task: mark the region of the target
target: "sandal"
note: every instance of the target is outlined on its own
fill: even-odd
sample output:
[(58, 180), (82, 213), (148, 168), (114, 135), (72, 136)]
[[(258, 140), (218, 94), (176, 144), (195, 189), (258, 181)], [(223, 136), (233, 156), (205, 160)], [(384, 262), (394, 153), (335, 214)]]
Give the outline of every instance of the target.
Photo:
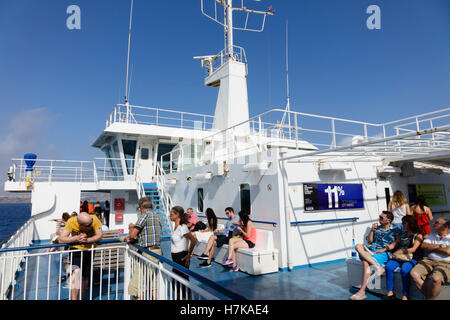
[(367, 297), (365, 295), (363, 296), (356, 294), (352, 295), (349, 299), (350, 300), (365, 300)]

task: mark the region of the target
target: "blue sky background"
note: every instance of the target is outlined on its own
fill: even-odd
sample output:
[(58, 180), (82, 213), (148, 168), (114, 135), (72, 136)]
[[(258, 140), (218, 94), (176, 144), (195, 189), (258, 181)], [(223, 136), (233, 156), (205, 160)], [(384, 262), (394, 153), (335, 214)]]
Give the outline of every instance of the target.
[[(284, 107), (286, 96), (285, 69), (285, 23), (289, 21), (289, 66), (292, 110), (379, 123), (450, 106), (450, 0), (399, 0), (391, 1), (369, 0), (283, 0), (262, 2), (246, 1), (249, 8), (264, 9), (271, 5), (276, 9), (276, 15), (268, 18), (264, 33), (235, 32), (235, 44), (245, 48), (249, 64), (248, 88), (250, 115), (255, 115), (276, 107)], [(123, 102), (124, 93), (130, 0), (0, 0), (0, 170), (6, 173), (11, 157), (22, 157), (25, 152), (36, 152), (40, 158), (89, 160), (104, 155), (90, 146), (105, 127), (105, 122), (116, 103)], [(202, 86), (205, 72), (193, 56), (215, 54), (224, 47), (223, 30), (200, 13), (200, 0), (169, 1), (135, 0), (133, 24), (131, 64), (133, 68), (130, 103), (140, 105), (209, 114), (213, 116), (218, 90)], [(81, 7), (81, 30), (66, 29), (67, 7), (73, 3)], [(368, 30), (366, 8), (373, 3), (381, 8), (381, 30)]]

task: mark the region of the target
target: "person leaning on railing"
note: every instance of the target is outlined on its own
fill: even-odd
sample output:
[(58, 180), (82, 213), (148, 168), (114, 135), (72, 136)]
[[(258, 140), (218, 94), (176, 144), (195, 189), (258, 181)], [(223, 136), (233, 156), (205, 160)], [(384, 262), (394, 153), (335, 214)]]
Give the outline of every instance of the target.
[(71, 285), (71, 300), (79, 300), (80, 280), (80, 272), (82, 272), (81, 276), (82, 280), (81, 289), (81, 299), (82, 299), (89, 280), (91, 265), (91, 251), (87, 250), (96, 244), (92, 244), (99, 241), (103, 238), (102, 226), (98, 218), (82, 211), (78, 216), (73, 217), (68, 220), (60, 236), (59, 241), (61, 243), (79, 243), (81, 244), (70, 246), (71, 250), (80, 250), (82, 251), (73, 252), (72, 261), (72, 267), (73, 273), (71, 277), (72, 284)]
[[(162, 255), (161, 244), (161, 223), (157, 213), (152, 210), (153, 206), (151, 199), (147, 197), (144, 197), (139, 200), (138, 210), (140, 211), (137, 222), (129, 225), (129, 233), (125, 236), (121, 237), (119, 241), (130, 243), (136, 243), (140, 246), (158, 255)], [(145, 284), (150, 282), (145, 281), (143, 273), (139, 266), (137, 265), (129, 283), (128, 290), (128, 294), (138, 300), (142, 298), (142, 294), (140, 295), (144, 288)], [(151, 271), (151, 278), (154, 279), (152, 284), (154, 299), (156, 299), (156, 278)], [(156, 263), (159, 263), (158, 259), (144, 252), (143, 255), (147, 258)], [(141, 287), (141, 293), (139, 290)]]

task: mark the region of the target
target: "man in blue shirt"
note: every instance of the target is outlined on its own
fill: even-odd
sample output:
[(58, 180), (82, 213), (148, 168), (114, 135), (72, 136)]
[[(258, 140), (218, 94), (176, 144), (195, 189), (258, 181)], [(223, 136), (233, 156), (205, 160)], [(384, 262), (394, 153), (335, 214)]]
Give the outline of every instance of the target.
[(358, 244), (354, 247), (358, 253), (363, 264), (363, 271), (361, 287), (359, 291), (350, 297), (350, 300), (361, 300), (366, 299), (365, 290), (368, 284), (369, 279), (371, 275), (371, 266), (377, 269), (377, 276), (381, 276), (384, 272), (384, 266), (391, 256), (391, 252), (379, 252), (388, 245), (395, 241), (396, 231), (390, 226), (394, 218), (393, 214), (389, 211), (383, 211), (379, 217), (379, 224), (374, 222), (367, 238), (368, 246), (362, 244)]
[(223, 234), (215, 234), (211, 235), (209, 239), (204, 253), (197, 258), (207, 261), (205, 261), (198, 266), (203, 267), (211, 267), (211, 261), (214, 255), (215, 250), (215, 246), (220, 247), (224, 244), (227, 244), (229, 240), (232, 236), (232, 233), (235, 227), (233, 224), (238, 223), (238, 219), (235, 220), (234, 211), (232, 207), (228, 207), (225, 209), (225, 213), (229, 219), (226, 224)]

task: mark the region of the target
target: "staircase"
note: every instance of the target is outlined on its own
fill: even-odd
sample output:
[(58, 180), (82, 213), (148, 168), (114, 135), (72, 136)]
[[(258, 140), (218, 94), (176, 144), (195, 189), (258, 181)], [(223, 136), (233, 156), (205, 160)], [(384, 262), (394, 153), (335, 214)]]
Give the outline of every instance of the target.
[(158, 214), (161, 222), (162, 228), (162, 239), (170, 239), (171, 235), (171, 230), (170, 223), (171, 223), (168, 219), (167, 211), (162, 200), (161, 199), (159, 190), (156, 183), (143, 183), (144, 196), (150, 198), (153, 204), (153, 211)]

